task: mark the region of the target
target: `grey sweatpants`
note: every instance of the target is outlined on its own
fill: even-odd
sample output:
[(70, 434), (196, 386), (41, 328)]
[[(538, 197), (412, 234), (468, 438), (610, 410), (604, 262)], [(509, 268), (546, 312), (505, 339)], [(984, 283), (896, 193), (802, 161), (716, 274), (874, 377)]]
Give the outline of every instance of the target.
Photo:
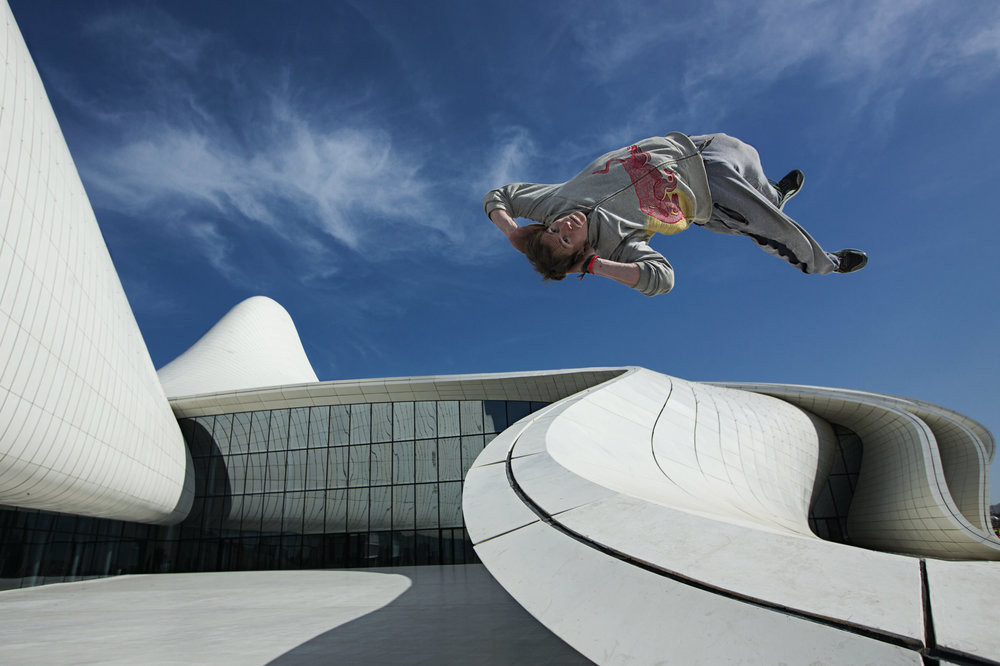
[(746, 236), (752, 239), (766, 251), (787, 261), (804, 272), (823, 274), (832, 272), (837, 267), (836, 258), (831, 258), (807, 232), (778, 208), (779, 194), (764, 175), (758, 152), (751, 146), (724, 133), (689, 137), (699, 146), (710, 138), (715, 138), (702, 154), (713, 202), (712, 218), (702, 226), (717, 233)]

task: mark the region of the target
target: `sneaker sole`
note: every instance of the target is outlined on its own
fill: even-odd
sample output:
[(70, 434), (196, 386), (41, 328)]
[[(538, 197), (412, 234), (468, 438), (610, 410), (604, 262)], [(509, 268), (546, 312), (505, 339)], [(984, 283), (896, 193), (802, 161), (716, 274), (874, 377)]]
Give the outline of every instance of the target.
[(797, 195), (802, 189), (804, 185), (805, 176), (803, 172), (802, 182), (797, 189), (789, 191), (779, 203), (778, 209), (783, 211), (784, 206), (786, 205), (788, 201)]

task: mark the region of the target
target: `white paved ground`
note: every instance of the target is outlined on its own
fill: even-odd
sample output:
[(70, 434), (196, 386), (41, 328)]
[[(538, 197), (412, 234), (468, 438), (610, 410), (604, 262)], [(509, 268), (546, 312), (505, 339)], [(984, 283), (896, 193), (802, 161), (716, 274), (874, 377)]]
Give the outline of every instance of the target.
[(290, 664), (363, 663), (377, 659), (385, 663), (510, 663), (540, 659), (546, 663), (589, 663), (543, 627), (515, 603), (480, 565), (362, 570), (238, 572), (126, 576), (0, 592), (0, 664)]

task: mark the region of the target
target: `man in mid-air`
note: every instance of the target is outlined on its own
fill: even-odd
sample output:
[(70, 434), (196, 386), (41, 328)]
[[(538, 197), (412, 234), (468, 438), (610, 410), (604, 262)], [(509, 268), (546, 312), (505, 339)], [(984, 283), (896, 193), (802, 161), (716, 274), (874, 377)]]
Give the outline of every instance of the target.
[[(516, 249), (525, 254), (544, 280), (561, 280), (570, 272), (605, 276), (650, 296), (666, 293), (674, 286), (673, 269), (664, 257), (649, 246), (648, 241), (655, 233), (675, 234), (694, 224), (719, 233), (751, 237), (760, 247), (807, 273), (850, 273), (861, 269), (867, 264), (867, 255), (860, 250), (848, 249), (828, 253), (803, 229), (782, 211), (785, 203), (801, 189), (804, 177), (801, 171), (792, 171), (772, 186), (764, 174), (756, 149), (726, 134), (695, 136), (671, 133), (663, 137), (653, 137), (601, 156), (574, 178), (562, 184), (547, 185), (515, 183), (490, 191), (483, 200), (486, 213)], [(526, 218), (539, 223), (520, 227), (514, 218)]]

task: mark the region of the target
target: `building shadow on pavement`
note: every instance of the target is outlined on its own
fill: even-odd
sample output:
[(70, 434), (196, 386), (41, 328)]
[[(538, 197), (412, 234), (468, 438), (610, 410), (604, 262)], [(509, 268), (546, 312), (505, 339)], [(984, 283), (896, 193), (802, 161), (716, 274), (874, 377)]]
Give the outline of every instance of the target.
[(400, 567), (375, 571), (405, 575), (413, 582), (411, 587), (387, 606), (323, 633), (287, 652), (269, 663), (278, 666), (341, 663), (452, 664), (488, 664), (539, 663), (563, 665), (592, 663), (533, 618), (494, 580), (482, 565), (457, 565), (453, 566)]

